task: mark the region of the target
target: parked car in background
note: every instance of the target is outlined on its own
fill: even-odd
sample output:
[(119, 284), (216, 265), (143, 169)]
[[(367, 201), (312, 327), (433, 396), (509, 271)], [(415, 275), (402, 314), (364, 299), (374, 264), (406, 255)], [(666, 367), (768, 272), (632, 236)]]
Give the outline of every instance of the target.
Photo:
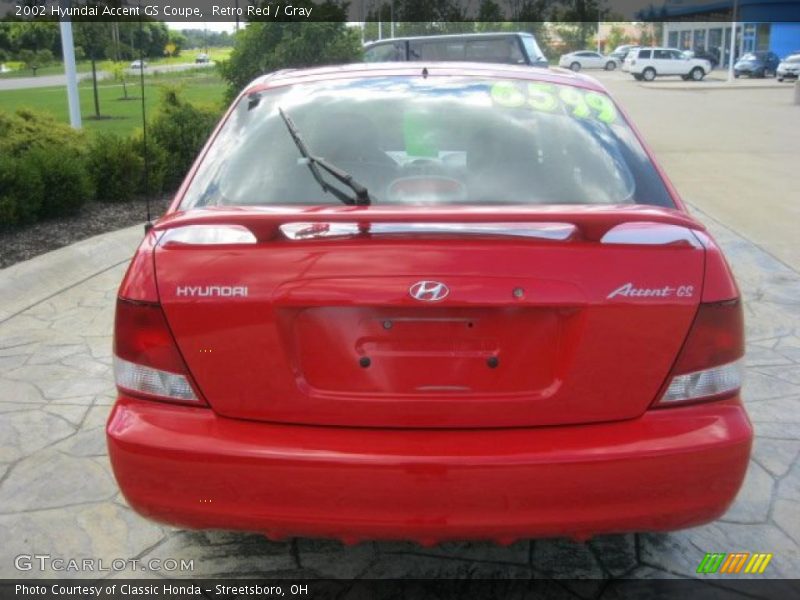
[(210, 62), (210, 58), (208, 54), (204, 53), (199, 53), (195, 59), (195, 63), (198, 64), (206, 64)]
[(775, 53), (767, 51), (759, 51), (746, 53), (734, 63), (734, 76), (737, 78), (743, 75), (750, 77), (755, 77), (762, 78), (771, 75), (775, 75), (780, 62), (779, 58)]
[(559, 66), (570, 69), (576, 72), (582, 69), (602, 69), (610, 71), (616, 69), (619, 63), (617, 59), (610, 56), (606, 56), (600, 53), (592, 51), (576, 51), (561, 56), (559, 60)]
[(366, 44), (364, 48), (364, 62), (427, 61), (463, 61), (514, 64), (547, 67), (548, 62), (531, 33), (504, 33), (459, 34), (386, 39)]
[(693, 58), (708, 60), (711, 65), (712, 69), (716, 68), (719, 63), (719, 54), (715, 53), (713, 49), (708, 50), (698, 49), (684, 51), (683, 55), (690, 59)]
[(568, 536), (582, 540), (602, 533), (675, 530), (720, 518), (736, 496), (748, 467), (753, 433), (740, 393), (744, 348), (742, 301), (732, 274), (712, 234), (687, 209), (618, 105), (596, 81), (566, 71), (504, 65), (425, 62), (426, 77), (418, 64), (345, 65), (267, 74), (247, 85), (211, 137), (170, 208), (147, 232), (117, 292), (113, 356), (117, 398), (106, 427), (110, 463), (128, 505), (146, 517), (180, 527), (255, 531), (279, 540), (289, 536), (412, 540), (430, 545), (449, 540), (490, 539), (505, 545), (530, 537)]
[(629, 50), (626, 54), (622, 62), (621, 68), (623, 72), (630, 72), (631, 63), (636, 56), (640, 47), (636, 46)]
[(686, 80), (701, 81), (711, 70), (711, 63), (706, 59), (687, 58), (679, 49), (657, 47), (640, 48), (629, 54), (625, 61), (629, 63), (628, 69), (635, 79), (639, 80), (652, 81), (659, 76), (679, 76)]
[(146, 68), (148, 67), (148, 63), (139, 59), (132, 61), (129, 66), (130, 69), (139, 69)]
[(781, 82), (785, 79), (797, 79), (800, 74), (800, 52), (792, 54), (783, 59), (778, 66), (776, 72), (777, 79)]
[(635, 45), (620, 45), (611, 52), (608, 56), (617, 59), (620, 64), (623, 63), (629, 52), (640, 47), (641, 46)]

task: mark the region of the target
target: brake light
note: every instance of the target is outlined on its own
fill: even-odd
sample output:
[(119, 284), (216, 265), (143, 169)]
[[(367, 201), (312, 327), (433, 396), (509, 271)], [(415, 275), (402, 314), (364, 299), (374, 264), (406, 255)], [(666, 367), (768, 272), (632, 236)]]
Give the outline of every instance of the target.
[(681, 403), (720, 399), (733, 394), (741, 388), (744, 348), (744, 329), (741, 302), (737, 300), (711, 303), (701, 303), (691, 329), (670, 375), (667, 386), (656, 405), (662, 407)]
[(160, 305), (156, 304), (118, 299), (116, 308), (114, 348), (114, 370), (116, 385), (122, 391), (147, 398), (199, 405), (205, 405), (196, 392), (184, 361), (173, 338)]

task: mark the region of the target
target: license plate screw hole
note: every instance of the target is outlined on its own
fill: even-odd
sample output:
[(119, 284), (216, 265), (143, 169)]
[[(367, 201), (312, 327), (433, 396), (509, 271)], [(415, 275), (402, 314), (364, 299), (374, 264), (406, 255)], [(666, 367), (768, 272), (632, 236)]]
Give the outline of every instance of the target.
[(499, 366), (499, 358), (495, 356), (490, 356), (492, 357), (487, 358), (487, 366), (490, 368), (495, 368)]
[(359, 359), (359, 365), (363, 368), (368, 368), (371, 364), (371, 359), (368, 357), (364, 356)]
[(393, 326), (393, 322), (390, 320), (386, 320), (384, 321), (383, 321), (382, 325), (385, 330), (388, 330), (392, 328)]

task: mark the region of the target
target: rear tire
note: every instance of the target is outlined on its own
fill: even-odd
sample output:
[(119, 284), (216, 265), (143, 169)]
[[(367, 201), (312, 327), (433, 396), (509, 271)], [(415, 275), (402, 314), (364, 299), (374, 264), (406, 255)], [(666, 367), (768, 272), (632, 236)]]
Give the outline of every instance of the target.
[(616, 62), (612, 61), (610, 61), (606, 63), (605, 70), (608, 71), (612, 71), (616, 69)]
[(704, 70), (699, 67), (695, 67), (690, 73), (691, 79), (695, 81), (700, 81), (704, 78), (705, 74)]
[(580, 63), (576, 62), (573, 62), (570, 66), (570, 70), (572, 70), (574, 72), (578, 72), (581, 70), (581, 66)]
[(644, 80), (649, 82), (654, 80), (656, 77), (656, 73), (655, 69), (648, 67), (642, 73), (642, 77)]
[(780, 77), (778, 77), (777, 80), (779, 82), (783, 82), (784, 80), (784, 78)]

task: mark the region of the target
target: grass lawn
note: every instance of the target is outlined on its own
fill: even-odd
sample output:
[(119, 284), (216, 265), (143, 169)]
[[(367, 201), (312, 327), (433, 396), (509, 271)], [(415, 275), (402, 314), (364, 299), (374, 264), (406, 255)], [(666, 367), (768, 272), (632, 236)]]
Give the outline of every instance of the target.
[[(149, 58), (145, 59), (148, 65), (153, 67), (161, 65), (194, 63), (198, 54), (203, 53), (202, 49), (183, 50), (180, 55), (175, 57)], [(32, 70), (24, 68), (21, 63), (10, 61), (5, 64), (14, 70), (4, 73), (0, 73), (0, 79), (7, 78), (32, 77)], [(208, 54), (212, 62), (227, 60), (232, 50), (232, 46), (222, 48), (209, 48)], [(62, 62), (39, 68), (36, 76), (64, 74), (64, 68)], [(78, 73), (91, 72), (91, 61), (77, 61), (76, 66)], [(106, 61), (98, 61), (97, 67), (100, 71), (107, 66)], [(130, 61), (124, 61), (127, 66)]]
[[(105, 131), (125, 135), (141, 127), (141, 107), (139, 81), (135, 77), (128, 85), (128, 96), (133, 100), (123, 100), (123, 85), (110, 82), (100, 82), (98, 87), (101, 115), (109, 118), (94, 120), (94, 105), (91, 81), (80, 82), (79, 89), (83, 127), (88, 130)], [(164, 84), (177, 85), (182, 88), (184, 98), (194, 103), (221, 104), (227, 86), (215, 72), (203, 72), (191, 71), (145, 78), (145, 103), (148, 116), (154, 115), (160, 98), (160, 92)], [(12, 112), (22, 107), (52, 113), (57, 119), (69, 122), (66, 90), (64, 86), (0, 91), (0, 111)]]

